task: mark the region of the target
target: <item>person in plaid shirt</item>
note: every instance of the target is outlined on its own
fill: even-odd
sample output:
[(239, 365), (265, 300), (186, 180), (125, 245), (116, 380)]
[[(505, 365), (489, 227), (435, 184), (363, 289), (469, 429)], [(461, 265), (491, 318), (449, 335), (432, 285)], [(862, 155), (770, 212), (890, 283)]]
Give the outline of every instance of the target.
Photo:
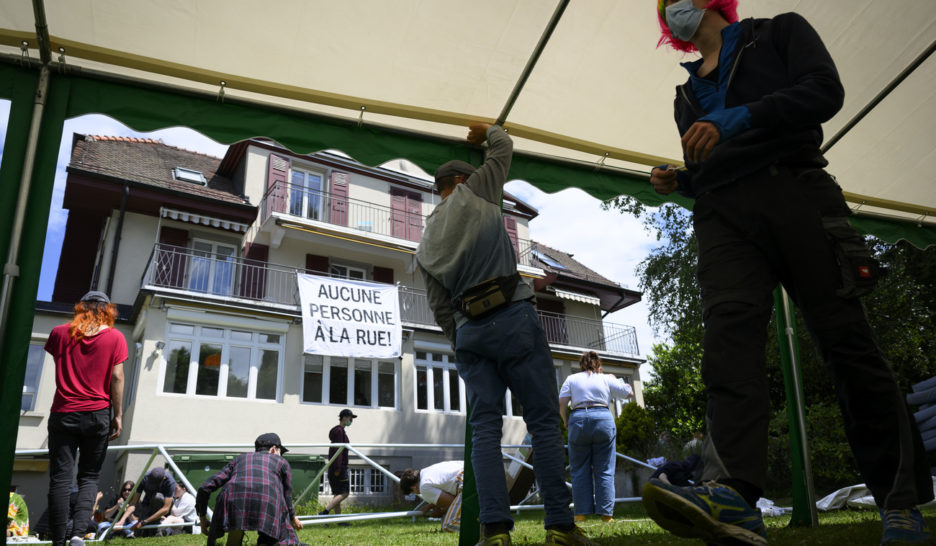
[[(208, 546), (213, 546), (217, 538), (222, 537), (226, 529), (229, 533), (228, 544), (241, 544), (244, 531), (258, 531), (258, 544), (301, 544), (295, 531), (304, 527), (296, 517), (291, 497), (291, 475), (289, 463), (280, 455), (288, 451), (281, 443), (279, 436), (274, 433), (264, 433), (255, 440), (255, 453), (241, 454), (201, 485), (197, 492), (196, 511), (200, 518), (203, 531), (208, 537)], [(226, 485), (216, 500), (215, 510), (210, 526), (206, 517), (207, 506), (210, 494)]]

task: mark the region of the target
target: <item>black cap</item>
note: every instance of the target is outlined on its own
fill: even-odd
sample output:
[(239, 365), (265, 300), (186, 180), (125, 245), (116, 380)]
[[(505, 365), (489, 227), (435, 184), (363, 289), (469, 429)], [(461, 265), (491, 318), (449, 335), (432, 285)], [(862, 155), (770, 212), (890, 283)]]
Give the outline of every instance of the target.
[(469, 176), (475, 172), (475, 167), (468, 163), (460, 160), (451, 160), (440, 166), (436, 171), (434, 175), (436, 182), (442, 178), (450, 176), (464, 175)]
[(359, 417), (350, 410), (348, 409), (343, 409), (339, 414), (339, 418), (350, 417), (355, 418)]
[(279, 436), (275, 433), (264, 433), (257, 437), (255, 441), (255, 449), (274, 447), (274, 446), (280, 448), (281, 452), (285, 453), (289, 451), (282, 444)]
[(80, 298), (80, 302), (95, 302), (110, 303), (110, 300), (106, 293), (99, 291), (90, 291)]

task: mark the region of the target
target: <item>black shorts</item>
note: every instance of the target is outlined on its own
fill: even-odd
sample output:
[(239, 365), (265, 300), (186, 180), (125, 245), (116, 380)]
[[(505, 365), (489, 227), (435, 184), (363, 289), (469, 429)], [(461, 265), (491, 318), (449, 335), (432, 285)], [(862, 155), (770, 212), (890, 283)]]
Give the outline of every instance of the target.
[(340, 495), (349, 493), (350, 490), (348, 472), (346, 468), (333, 473), (331, 468), (327, 473), (329, 486), (333, 495)]

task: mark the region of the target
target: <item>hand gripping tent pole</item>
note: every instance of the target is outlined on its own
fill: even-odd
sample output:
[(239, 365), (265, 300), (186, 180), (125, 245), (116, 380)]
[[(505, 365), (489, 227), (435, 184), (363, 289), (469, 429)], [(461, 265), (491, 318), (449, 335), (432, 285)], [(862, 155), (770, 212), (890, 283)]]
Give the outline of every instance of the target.
[[(471, 408), (469, 404), (466, 408), (466, 422), (464, 463), (464, 491), (462, 505), (462, 523), (459, 533), (459, 546), (469, 546), (478, 542), (480, 537), (480, 528), (474, 524), (468, 526), (467, 522), (479, 521), (480, 509), (474, 473), (471, 463), (472, 441), (472, 428), (470, 424)], [(503, 126), (510, 112), (539, 58), (568, 4), (570, 0), (560, 0), (521, 74), (496, 121), (497, 125)], [(501, 196), (501, 208), (503, 208), (503, 196)]]

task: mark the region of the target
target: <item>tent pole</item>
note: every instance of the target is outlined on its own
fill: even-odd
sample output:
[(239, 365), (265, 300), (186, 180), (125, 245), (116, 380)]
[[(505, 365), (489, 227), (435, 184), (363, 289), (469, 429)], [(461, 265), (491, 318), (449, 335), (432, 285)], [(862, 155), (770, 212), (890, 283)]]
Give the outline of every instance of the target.
[[(19, 267), (18, 263), (20, 242), (22, 234), (36, 153), (43, 113), (49, 88), (50, 72), (48, 64), (43, 64), (41, 69), (34, 100), (34, 106), (28, 135), (15, 212), (9, 243), (7, 259), (3, 268), (3, 278), (0, 290), (0, 355), (5, 343), (5, 336), (8, 314), (14, 279), (19, 276)], [(39, 17), (37, 12), (37, 34), (41, 35)], [(43, 51), (48, 52), (48, 38)], [(41, 6), (41, 0), (36, 0), (37, 3)], [(42, 17), (44, 25), (44, 14)]]
[(818, 520), (806, 432), (802, 381), (800, 376), (796, 327), (788, 294), (782, 286), (778, 286), (774, 294), (781, 363), (786, 395), (793, 480), (793, 513), (789, 526), (804, 526), (818, 527)]
[(496, 124), (503, 126), (520, 93), (559, 21), (570, 0), (560, 0), (555, 9), (535, 48), (508, 98), (506, 103), (497, 119)]
[(821, 152), (825, 153), (856, 125), (882, 101), (901, 83), (914, 71), (927, 60), (936, 49), (936, 40), (935, 40), (886, 86), (866, 105), (840, 129), (837, 133), (827, 140), (821, 148)]

